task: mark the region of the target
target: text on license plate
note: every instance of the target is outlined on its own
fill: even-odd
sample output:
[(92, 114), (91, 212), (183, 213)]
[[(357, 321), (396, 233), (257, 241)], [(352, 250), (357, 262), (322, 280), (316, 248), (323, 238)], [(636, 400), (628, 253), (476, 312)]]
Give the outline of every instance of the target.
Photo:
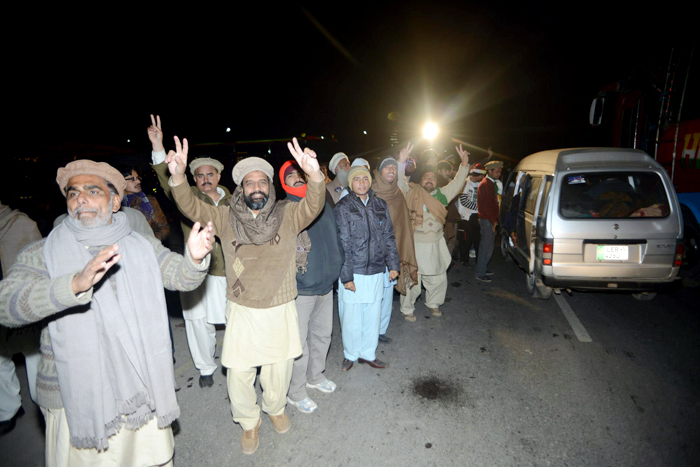
[(598, 245), (596, 255), (597, 260), (628, 260), (628, 255), (629, 253), (628, 246), (608, 245)]

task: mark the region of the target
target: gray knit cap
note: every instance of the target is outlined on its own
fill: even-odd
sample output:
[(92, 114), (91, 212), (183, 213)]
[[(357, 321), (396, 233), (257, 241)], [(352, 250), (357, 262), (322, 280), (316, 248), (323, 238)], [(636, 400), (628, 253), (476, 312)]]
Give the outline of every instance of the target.
[(389, 165), (393, 165), (397, 167), (398, 170), (398, 162), (391, 156), (386, 156), (381, 160), (378, 168), (378, 172), (382, 173), (381, 172), (385, 167)]
[(257, 157), (249, 157), (242, 160), (235, 165), (232, 171), (232, 178), (237, 185), (241, 185), (244, 177), (251, 172), (256, 171), (261, 171), (265, 173), (272, 182), (274, 174), (273, 167), (268, 162), (261, 158)]

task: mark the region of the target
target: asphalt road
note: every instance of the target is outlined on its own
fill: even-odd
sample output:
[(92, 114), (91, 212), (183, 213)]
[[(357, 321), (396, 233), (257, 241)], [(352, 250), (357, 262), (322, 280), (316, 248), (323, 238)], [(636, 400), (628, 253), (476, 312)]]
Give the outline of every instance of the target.
[[(473, 279), (473, 268), (453, 267), (448, 274), (450, 284), (443, 317), (431, 318), (420, 297), (415, 324), (402, 320), (396, 299), (389, 334), (395, 342), (380, 345), (378, 357), (391, 365), (382, 371), (358, 364), (348, 372), (341, 372), (342, 350), (337, 315), (326, 375), (339, 386), (334, 394), (310, 393), (320, 408), (311, 416), (288, 407), (292, 430), (279, 436), (266, 417), (260, 430), (260, 447), (252, 457), (240, 453), (241, 428), (232, 423), (224, 375), (218, 370), (213, 388), (200, 389), (188, 352), (182, 319), (172, 318), (176, 349), (181, 431), (176, 437), (176, 466), (395, 466), (694, 466), (700, 464), (700, 321), (698, 317), (700, 289), (680, 289), (644, 303), (624, 294), (575, 293), (544, 301), (527, 297), (524, 274), (512, 263), (495, 256), (490, 268), (496, 272), (490, 284)], [(40, 413), (29, 400), (23, 380), (24, 406), (27, 412), (13, 432), (0, 438), (0, 466), (43, 466), (43, 431)]]

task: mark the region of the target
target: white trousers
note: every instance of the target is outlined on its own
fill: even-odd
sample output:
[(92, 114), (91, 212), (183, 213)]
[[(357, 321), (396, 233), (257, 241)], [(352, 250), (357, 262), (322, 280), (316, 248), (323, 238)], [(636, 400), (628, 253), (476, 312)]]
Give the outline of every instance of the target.
[[(0, 354), (0, 421), (6, 421), (10, 419), (18, 412), (22, 405), (22, 399), (20, 393), (20, 383), (16, 373), (16, 368), (11, 355), (4, 354)], [(36, 382), (38, 367), (41, 358), (41, 354), (38, 348), (36, 350), (28, 351), (24, 351), (26, 371), (30, 394), (31, 399), (36, 403)]]
[(425, 305), (429, 308), (438, 308), (444, 303), (447, 289), (447, 278), (446, 273), (435, 275), (423, 275), (418, 271), (417, 284), (409, 289), (405, 295), (400, 296), (401, 312), (405, 315), (413, 313), (415, 309), (415, 303), (421, 292), (421, 285), (425, 286), (426, 290)]
[(95, 449), (78, 449), (70, 445), (70, 433), (64, 409), (48, 409), (41, 407), (46, 423), (46, 433), (45, 466), (50, 467), (71, 467), (104, 466), (115, 467), (128, 466), (133, 467), (172, 466), (174, 450), (174, 437), (170, 426), (164, 429), (159, 429), (157, 425), (157, 419), (153, 418), (147, 424), (135, 431), (123, 428), (115, 435), (109, 438), (109, 446), (107, 450), (100, 452)]
[(193, 291), (180, 293), (188, 343), (194, 366), (200, 371), (201, 375), (208, 376), (214, 373), (217, 367), (214, 357), (216, 346), (216, 333), (215, 324), (225, 324), (226, 320), (225, 314), (226, 302), (226, 277), (207, 275), (202, 285)]

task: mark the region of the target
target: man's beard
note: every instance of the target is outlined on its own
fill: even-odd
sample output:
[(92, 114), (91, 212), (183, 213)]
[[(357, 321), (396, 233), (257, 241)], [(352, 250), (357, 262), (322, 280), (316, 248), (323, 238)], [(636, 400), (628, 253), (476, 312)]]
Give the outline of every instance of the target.
[(341, 186), (343, 187), (347, 187), (348, 185), (348, 181), (349, 171), (343, 169), (337, 168), (337, 177)]
[[(245, 195), (243, 196), (245, 204), (247, 205), (247, 207), (254, 211), (261, 210), (266, 204), (268, 200), (268, 195), (260, 191), (256, 191), (247, 196)], [(263, 199), (260, 201), (254, 201), (253, 198), (254, 195), (262, 195)]]
[(421, 185), (426, 191), (430, 193), (431, 192), (435, 189), (434, 185), (430, 184), (426, 184), (425, 186)]
[[(72, 214), (69, 208), (68, 211), (68, 219), (77, 227), (88, 229), (94, 229), (102, 227), (108, 224), (112, 216), (112, 212), (107, 212), (103, 217), (99, 217), (87, 218), (83, 220), (78, 218), (78, 212), (81, 208), (77, 208)], [(85, 209), (81, 212), (92, 212), (96, 213), (96, 210), (89, 210)]]

